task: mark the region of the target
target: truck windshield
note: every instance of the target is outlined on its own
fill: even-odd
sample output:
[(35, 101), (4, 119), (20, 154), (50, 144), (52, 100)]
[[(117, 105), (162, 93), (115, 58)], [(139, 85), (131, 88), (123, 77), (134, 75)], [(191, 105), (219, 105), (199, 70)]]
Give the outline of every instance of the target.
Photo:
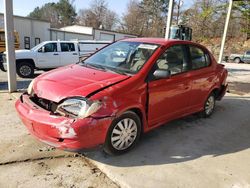
[(41, 43), (31, 49), (33, 51), (39, 50), (44, 44), (47, 44), (44, 42)]
[(154, 44), (149, 44), (138, 42), (131, 42), (121, 41), (113, 44), (101, 50), (92, 56), (91, 56), (85, 60), (82, 64), (82, 65), (91, 66), (105, 70), (110, 70), (118, 73), (125, 74), (136, 74), (144, 65), (147, 61), (152, 55), (159, 46), (160, 45)]

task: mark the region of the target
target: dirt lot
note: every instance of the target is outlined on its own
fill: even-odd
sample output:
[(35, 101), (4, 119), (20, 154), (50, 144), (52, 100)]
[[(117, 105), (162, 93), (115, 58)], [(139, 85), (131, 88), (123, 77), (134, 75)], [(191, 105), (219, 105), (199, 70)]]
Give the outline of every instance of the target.
[[(229, 74), (230, 91), (221, 102), (217, 103), (216, 111), (211, 118), (203, 119), (193, 116), (174, 121), (145, 135), (135, 149), (127, 154), (116, 157), (107, 156), (102, 151), (96, 151), (80, 154), (61, 151), (36, 141), (27, 131), (18, 118), (14, 108), (14, 103), (20, 92), (10, 95), (6, 91), (5, 73), (0, 72), (0, 161), (0, 187), (115, 187), (200, 187), (217, 187), (250, 188), (250, 107), (250, 65), (238, 64), (226, 64)], [(19, 79), (19, 88), (23, 89), (28, 86), (29, 80)]]

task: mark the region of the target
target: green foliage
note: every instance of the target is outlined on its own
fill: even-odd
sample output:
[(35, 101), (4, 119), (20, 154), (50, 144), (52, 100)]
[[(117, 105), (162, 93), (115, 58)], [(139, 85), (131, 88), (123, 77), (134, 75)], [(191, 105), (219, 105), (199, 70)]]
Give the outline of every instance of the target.
[(143, 18), (142, 22), (144, 27), (144, 32), (142, 35), (146, 36), (157, 37), (163, 37), (164, 35), (164, 29), (167, 18), (168, 6), (168, 1), (164, 0), (143, 0), (139, 3), (140, 11), (142, 12), (144, 20)]
[(244, 21), (243, 26), (241, 30), (242, 32), (247, 34), (247, 37), (249, 40), (250, 36), (250, 2), (249, 0), (245, 0), (243, 1), (235, 2), (234, 5), (234, 10), (235, 10), (241, 13), (241, 15)]
[(36, 7), (28, 16), (33, 18), (45, 20), (51, 22), (52, 26), (55, 27), (59, 27), (73, 24), (75, 20), (77, 15), (75, 9), (72, 4), (73, 4), (73, 0), (71, 3), (69, 0), (61, 0), (57, 3), (47, 3), (41, 7)]
[(69, 0), (60, 0), (56, 5), (56, 9), (58, 13), (61, 23), (65, 26), (66, 25), (72, 25), (74, 22), (77, 15), (74, 7), (72, 6), (73, 2), (70, 3)]

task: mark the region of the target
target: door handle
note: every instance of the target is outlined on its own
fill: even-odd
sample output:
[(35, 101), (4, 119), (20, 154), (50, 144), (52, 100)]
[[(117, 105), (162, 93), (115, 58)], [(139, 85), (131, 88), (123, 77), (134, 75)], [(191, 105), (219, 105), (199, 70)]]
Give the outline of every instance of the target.
[(79, 55), (77, 53), (73, 53), (73, 55)]
[(60, 54), (56, 53), (52, 54), (55, 55), (56, 55), (56, 56)]

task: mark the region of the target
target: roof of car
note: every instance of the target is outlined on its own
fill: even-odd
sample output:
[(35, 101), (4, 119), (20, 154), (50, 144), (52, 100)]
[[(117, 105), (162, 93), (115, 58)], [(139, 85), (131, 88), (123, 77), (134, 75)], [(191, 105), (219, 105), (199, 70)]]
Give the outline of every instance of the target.
[(166, 45), (172, 43), (187, 44), (196, 44), (196, 45), (198, 44), (190, 41), (177, 40), (173, 39), (157, 38), (128, 38), (126, 39), (121, 40), (124, 41), (139, 42), (149, 43), (162, 45)]

